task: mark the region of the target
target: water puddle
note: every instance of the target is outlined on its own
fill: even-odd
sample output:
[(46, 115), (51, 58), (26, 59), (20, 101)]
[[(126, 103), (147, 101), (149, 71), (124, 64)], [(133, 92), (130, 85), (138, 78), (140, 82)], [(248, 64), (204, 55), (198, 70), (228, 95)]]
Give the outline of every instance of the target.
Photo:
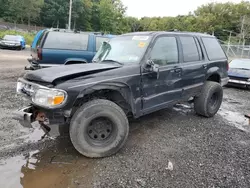
[[(13, 188), (22, 188), (22, 186), (20, 183), (20, 179), (24, 177), (24, 175), (21, 171), (23, 165), (24, 166), (26, 162), (26, 157), (24, 156), (16, 156), (3, 161), (0, 161), (0, 175), (1, 173), (0, 180), (0, 187)], [(34, 167), (32, 163), (28, 163), (27, 166), (27, 167), (31, 169), (33, 168), (34, 170)], [(35, 151), (28, 154), (32, 156), (36, 153), (39, 151)], [(29, 159), (34, 163), (36, 159), (31, 157)]]
[(220, 115), (230, 123), (236, 127), (237, 128), (243, 131), (250, 132), (250, 127), (248, 119), (244, 116), (244, 114), (237, 112), (231, 111), (226, 109), (222, 109), (217, 113)]
[(38, 150), (25, 154), (6, 159), (0, 161), (0, 187), (3, 188), (69, 188), (82, 187), (86, 188), (91, 187), (92, 178), (92, 174), (93, 164), (95, 160), (86, 158), (78, 154), (70, 144), (64, 145), (66, 143), (61, 143), (57, 148), (47, 149), (43, 151), (38, 151)]

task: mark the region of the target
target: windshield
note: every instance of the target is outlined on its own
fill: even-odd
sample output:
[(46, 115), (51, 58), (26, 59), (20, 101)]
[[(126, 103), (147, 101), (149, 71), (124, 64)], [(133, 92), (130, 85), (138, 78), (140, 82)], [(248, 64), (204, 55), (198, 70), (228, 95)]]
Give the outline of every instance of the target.
[(249, 60), (245, 59), (246, 60), (243, 59), (241, 60), (232, 60), (229, 65), (231, 69), (232, 68), (245, 69), (249, 69), (250, 71), (250, 58)]
[(20, 40), (20, 37), (19, 36), (5, 35), (3, 39), (5, 40), (9, 40), (18, 41)]
[(126, 63), (139, 63), (144, 54), (150, 41), (151, 37), (142, 35), (140, 36), (119, 36), (115, 38), (112, 38), (109, 42), (105, 42), (103, 43), (93, 59), (94, 62), (99, 62), (99, 63), (106, 60), (106, 61), (110, 60), (114, 62), (115, 61), (125, 64)]

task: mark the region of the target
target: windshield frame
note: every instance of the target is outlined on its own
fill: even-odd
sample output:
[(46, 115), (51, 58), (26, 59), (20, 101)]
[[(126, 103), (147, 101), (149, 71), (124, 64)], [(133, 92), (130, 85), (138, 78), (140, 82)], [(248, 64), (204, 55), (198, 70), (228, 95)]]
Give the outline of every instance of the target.
[[(147, 40), (136, 40), (139, 42), (147, 41), (147, 43), (141, 54), (142, 55), (138, 58), (139, 59), (134, 61), (128, 62), (124, 62), (122, 61), (118, 63), (122, 63), (124, 65), (138, 64), (139, 65), (143, 63), (144, 62), (142, 62), (148, 52), (149, 47), (150, 47), (153, 40), (154, 40), (154, 36), (147, 34), (129, 34), (127, 35), (123, 35), (117, 36), (113, 38), (111, 38), (107, 41), (105, 41), (108, 43), (113, 40), (117, 40), (118, 38), (127, 37), (132, 37), (130, 38), (137, 37), (148, 37)], [(104, 42), (103, 42), (93, 59), (92, 61), (95, 63), (103, 63), (104, 60), (108, 60), (110, 58), (106, 58), (107, 56), (101, 61), (97, 61), (98, 58), (97, 57), (99, 51), (102, 47), (104, 43), (106, 43)], [(116, 61), (118, 60), (113, 59)]]

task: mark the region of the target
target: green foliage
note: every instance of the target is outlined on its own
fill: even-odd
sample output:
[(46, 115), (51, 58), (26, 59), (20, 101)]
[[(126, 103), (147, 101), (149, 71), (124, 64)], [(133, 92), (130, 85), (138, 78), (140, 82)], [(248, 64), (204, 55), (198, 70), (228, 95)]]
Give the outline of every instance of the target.
[[(250, 17), (250, 1), (243, 1), (237, 4), (228, 2), (226, 3), (211, 3), (203, 5), (197, 8), (193, 13), (191, 12), (187, 15), (181, 15), (174, 17), (144, 17), (140, 19), (125, 16), (126, 9), (120, 0), (73, 0), (72, 9), (72, 29), (78, 29), (88, 31), (102, 31), (108, 33), (120, 34), (125, 32), (148, 31), (165, 31), (175, 29), (183, 31), (206, 32), (211, 34), (214, 33), (220, 40), (227, 40), (229, 33), (222, 30), (230, 30), (236, 33), (240, 33), (241, 28), (240, 23), (242, 16)], [(69, 0), (0, 0), (0, 17), (6, 21), (29, 24), (28, 23), (49, 27), (53, 27), (66, 28), (68, 23)], [(249, 28), (245, 31), (247, 36), (250, 32), (250, 25)]]
[(40, 8), (41, 8), (43, 4), (43, 0), (0, 0), (0, 7), (3, 7), (3, 11), (2, 9), (0, 16), (4, 18), (7, 21), (21, 23), (29, 23), (35, 20), (39, 17), (40, 12)]
[(31, 44), (34, 38), (35, 34), (35, 33), (20, 32), (12, 30), (8, 30), (4, 31), (0, 31), (0, 38), (2, 38), (6, 35), (20, 35), (24, 37), (26, 41), (26, 44), (31, 45)]
[(41, 25), (48, 27), (56, 27), (65, 28), (66, 26), (68, 15), (68, 13), (69, 1), (63, 0), (48, 0), (44, 1), (44, 4), (41, 10), (40, 17)]

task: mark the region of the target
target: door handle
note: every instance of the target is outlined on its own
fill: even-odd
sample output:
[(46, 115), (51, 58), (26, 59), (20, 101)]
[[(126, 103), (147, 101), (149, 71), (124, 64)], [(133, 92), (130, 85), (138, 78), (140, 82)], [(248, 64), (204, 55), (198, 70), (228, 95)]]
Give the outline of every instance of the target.
[(206, 64), (202, 66), (204, 67), (202, 68), (207, 69), (207, 65)]
[(180, 73), (182, 69), (178, 68), (177, 68), (173, 71), (176, 73)]

